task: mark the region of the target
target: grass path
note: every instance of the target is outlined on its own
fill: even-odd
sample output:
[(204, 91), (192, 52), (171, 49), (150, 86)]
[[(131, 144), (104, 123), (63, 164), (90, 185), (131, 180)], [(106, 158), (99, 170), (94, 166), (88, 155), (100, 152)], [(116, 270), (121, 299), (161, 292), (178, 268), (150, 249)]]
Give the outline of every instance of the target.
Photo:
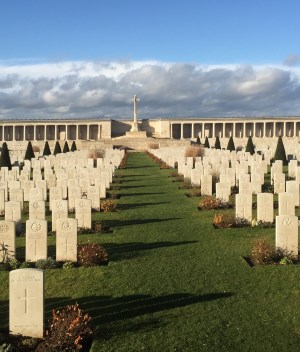
[[(108, 234), (79, 236), (80, 243), (89, 239), (103, 244), (110, 254), (110, 263), (108, 267), (46, 270), (46, 307), (48, 314), (53, 308), (76, 301), (93, 317), (93, 323), (96, 328), (96, 335), (92, 348), (92, 352), (105, 351), (148, 351), (152, 352), (183, 351), (227, 351), (300, 351), (300, 266), (274, 266), (250, 268), (241, 257), (249, 254), (254, 240), (261, 237), (274, 239), (274, 229), (255, 229), (249, 228), (226, 230), (214, 230), (211, 224), (214, 211), (200, 212), (196, 209), (197, 200), (186, 196), (169, 175), (170, 170), (162, 170), (144, 154), (134, 152), (129, 156), (127, 169), (118, 171), (123, 174), (121, 186), (121, 197), (118, 202), (121, 212), (100, 215), (115, 232)], [(7, 310), (8, 291), (4, 289), (0, 294), (3, 311)], [(0, 273), (0, 280), (7, 280), (8, 273)], [(1, 326), (7, 326), (7, 319), (1, 316)]]

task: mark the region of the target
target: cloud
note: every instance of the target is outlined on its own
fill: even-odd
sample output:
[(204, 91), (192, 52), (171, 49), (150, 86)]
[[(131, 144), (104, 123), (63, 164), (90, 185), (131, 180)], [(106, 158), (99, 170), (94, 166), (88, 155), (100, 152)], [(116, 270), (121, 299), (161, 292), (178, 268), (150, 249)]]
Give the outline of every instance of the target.
[(135, 93), (140, 99), (138, 110), (138, 118), (171, 117), (243, 116), (269, 116), (300, 115), (300, 70), (296, 67), (278, 66), (224, 65), (214, 66), (150, 61), (140, 62), (80, 62), (41, 63), (21, 65), (0, 63), (0, 118), (60, 118), (85, 117), (131, 118), (133, 109), (131, 99)]
[(289, 54), (285, 59), (283, 63), (284, 65), (289, 66), (293, 66), (297, 65), (300, 61), (300, 56), (295, 54)]

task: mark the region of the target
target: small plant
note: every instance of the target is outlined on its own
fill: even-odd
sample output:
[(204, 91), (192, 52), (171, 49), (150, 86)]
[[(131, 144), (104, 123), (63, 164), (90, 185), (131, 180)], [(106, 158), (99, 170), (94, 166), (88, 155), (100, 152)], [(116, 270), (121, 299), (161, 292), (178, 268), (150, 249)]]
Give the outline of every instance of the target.
[(193, 157), (194, 163), (197, 157), (203, 157), (205, 153), (205, 151), (203, 147), (199, 145), (195, 145), (197, 146), (192, 146), (188, 147), (185, 151), (185, 157)]
[(168, 169), (171, 167), (168, 165), (166, 164), (168, 163), (162, 162), (160, 166), (160, 169)]
[(293, 260), (286, 256), (282, 258), (279, 262), (280, 265), (289, 265), (293, 264)]
[(255, 243), (252, 249), (251, 256), (251, 258), (254, 264), (263, 265), (272, 263), (275, 255), (275, 250), (274, 246), (273, 246), (264, 240), (260, 239), (255, 242)]
[(6, 210), (2, 209), (0, 211), (0, 217), (4, 217), (5, 215), (5, 211)]
[(4, 263), (8, 262), (9, 258), (9, 250), (7, 245), (3, 242), (1, 243), (0, 244), (0, 253), (2, 253), (2, 261), (0, 262)]
[(232, 207), (232, 206), (233, 205), (228, 202), (224, 202), (222, 199), (207, 195), (202, 197), (198, 205), (198, 209), (201, 210), (205, 210), (228, 209)]
[(104, 248), (100, 245), (96, 243), (91, 243), (87, 242), (89, 243), (85, 243), (78, 245), (78, 250), (77, 254), (78, 260), (78, 264), (85, 267), (99, 265), (107, 265), (109, 260), (108, 259), (108, 254)]
[(19, 267), (20, 269), (27, 268), (31, 268), (32, 266), (33, 265), (29, 262), (24, 261), (24, 262), (21, 263)]
[(200, 197), (201, 195), (201, 188), (199, 187), (194, 186), (191, 191), (189, 195), (191, 196), (189, 197)]
[(15, 270), (19, 268), (20, 268), (21, 264), (16, 258), (10, 258), (8, 262), (11, 270)]
[(46, 259), (40, 259), (36, 261), (35, 266), (38, 269), (44, 269), (42, 270), (49, 269), (53, 269), (58, 267), (58, 263), (51, 257), (50, 257)]
[(0, 352), (16, 352), (16, 349), (12, 346), (14, 345), (10, 344), (5, 343), (1, 345), (0, 346)]
[(69, 214), (75, 214), (75, 208), (73, 207), (71, 208), (69, 208), (68, 211)]
[(176, 181), (179, 182), (183, 182), (184, 180), (184, 176), (180, 174), (177, 174), (176, 177)]
[(96, 159), (99, 158), (104, 158), (105, 154), (105, 151), (101, 149), (92, 149), (94, 150), (90, 150), (88, 154), (88, 158)]
[(28, 205), (24, 205), (22, 211), (24, 215), (30, 214), (29, 213), (29, 206)]
[(178, 172), (175, 170), (176, 171), (172, 171), (170, 175), (172, 177), (177, 177), (178, 176)]
[(75, 267), (75, 263), (70, 261), (65, 262), (62, 266), (62, 269), (70, 269)]
[(220, 214), (215, 214), (213, 221), (213, 224), (215, 228), (230, 228), (235, 227), (236, 221), (235, 217), (233, 214), (219, 213)]
[(183, 183), (178, 187), (181, 189), (191, 189), (192, 187), (191, 181), (188, 179), (184, 180)]
[(105, 222), (102, 220), (97, 220), (99, 221), (95, 221), (93, 225), (94, 225), (93, 228), (95, 233), (105, 233), (110, 232), (110, 230), (108, 226), (106, 226)]
[(75, 352), (82, 351), (85, 345), (91, 342), (93, 334), (90, 324), (91, 319), (89, 315), (83, 312), (77, 304), (69, 305), (59, 310), (53, 310), (49, 323), (49, 328), (46, 332), (46, 339), (39, 345), (38, 352), (71, 351)]
[(250, 226), (251, 223), (246, 219), (244, 218), (240, 218), (236, 217), (235, 222), (235, 227), (239, 228), (244, 227)]
[(114, 199), (107, 199), (102, 201), (101, 200), (100, 207), (103, 212), (115, 212), (117, 209), (117, 201)]
[(93, 231), (91, 228), (85, 227), (79, 227), (77, 231), (77, 234), (80, 235), (90, 234), (94, 232)]

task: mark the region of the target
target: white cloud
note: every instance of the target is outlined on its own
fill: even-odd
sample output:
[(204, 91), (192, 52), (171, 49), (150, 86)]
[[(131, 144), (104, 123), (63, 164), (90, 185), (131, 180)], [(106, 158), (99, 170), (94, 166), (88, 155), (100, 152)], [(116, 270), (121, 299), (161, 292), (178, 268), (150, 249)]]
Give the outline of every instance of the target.
[(276, 66), (272, 65), (260, 66), (178, 64), (152, 61), (142, 62), (80, 62), (41, 63), (21, 65), (0, 62), (0, 118), (58, 118), (100, 116), (123, 118), (132, 116), (132, 95), (137, 94), (140, 100), (138, 113), (140, 118), (183, 116), (189, 117), (212, 116), (249, 116), (300, 115), (300, 67)]

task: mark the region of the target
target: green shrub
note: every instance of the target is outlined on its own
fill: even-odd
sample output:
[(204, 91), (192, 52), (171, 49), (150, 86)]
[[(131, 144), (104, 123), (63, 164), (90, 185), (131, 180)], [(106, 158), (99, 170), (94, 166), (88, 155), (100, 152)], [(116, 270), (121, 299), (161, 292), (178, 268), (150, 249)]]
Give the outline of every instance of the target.
[(219, 149), (220, 151), (221, 147), (219, 136), (217, 136), (215, 142), (215, 149)]
[(57, 140), (54, 148), (53, 156), (54, 155), (58, 155), (56, 154), (62, 153), (62, 151), (60, 145), (58, 141)]
[(274, 160), (282, 160), (284, 165), (288, 164), (287, 163), (287, 161), (285, 149), (282, 139), (281, 135), (278, 139), (276, 150), (274, 156)]
[(29, 160), (29, 162), (32, 158), (36, 158), (35, 157), (31, 141), (29, 141), (27, 147), (24, 158), (24, 160)]
[(67, 141), (65, 141), (63, 149), (63, 153), (66, 153), (70, 151)]
[(250, 153), (252, 156), (255, 152), (255, 148), (253, 143), (252, 138), (253, 137), (249, 136), (246, 147), (245, 151)]
[(85, 267), (99, 265), (107, 265), (109, 260), (108, 259), (108, 254), (104, 248), (100, 245), (95, 243), (85, 243), (78, 245), (78, 253), (77, 251), (78, 264)]
[(65, 262), (62, 266), (62, 269), (68, 269), (73, 268), (75, 267), (75, 263), (70, 261)]
[(53, 269), (58, 267), (58, 263), (52, 258), (50, 257), (46, 259), (40, 259), (36, 261), (35, 266), (38, 269), (44, 269), (42, 270), (49, 269)]
[(14, 352), (18, 351), (12, 346), (14, 345), (7, 343), (9, 344), (5, 343), (1, 345), (0, 346), (0, 352)]
[(8, 147), (6, 142), (5, 141), (2, 145), (1, 153), (0, 158), (0, 168), (3, 167), (8, 167), (10, 170), (12, 167), (11, 161), (10, 157)]
[(91, 319), (89, 315), (83, 312), (76, 302), (76, 304), (65, 307), (59, 310), (52, 310), (52, 316), (49, 322), (49, 328), (46, 332), (45, 340), (38, 346), (37, 351), (40, 352), (50, 352), (67, 351), (71, 352), (82, 351), (86, 345), (90, 343), (93, 333), (90, 323)]
[(46, 141), (44, 147), (43, 152), (43, 156), (47, 156), (51, 155), (51, 152), (48, 141)]
[(204, 148), (210, 148), (210, 146), (209, 141), (207, 135), (205, 138)]
[(77, 147), (75, 141), (73, 141), (71, 147), (71, 151), (73, 152), (77, 150)]
[(233, 138), (232, 135), (229, 139), (227, 147), (227, 150), (232, 151), (236, 150), (235, 149), (234, 140), (233, 142)]

